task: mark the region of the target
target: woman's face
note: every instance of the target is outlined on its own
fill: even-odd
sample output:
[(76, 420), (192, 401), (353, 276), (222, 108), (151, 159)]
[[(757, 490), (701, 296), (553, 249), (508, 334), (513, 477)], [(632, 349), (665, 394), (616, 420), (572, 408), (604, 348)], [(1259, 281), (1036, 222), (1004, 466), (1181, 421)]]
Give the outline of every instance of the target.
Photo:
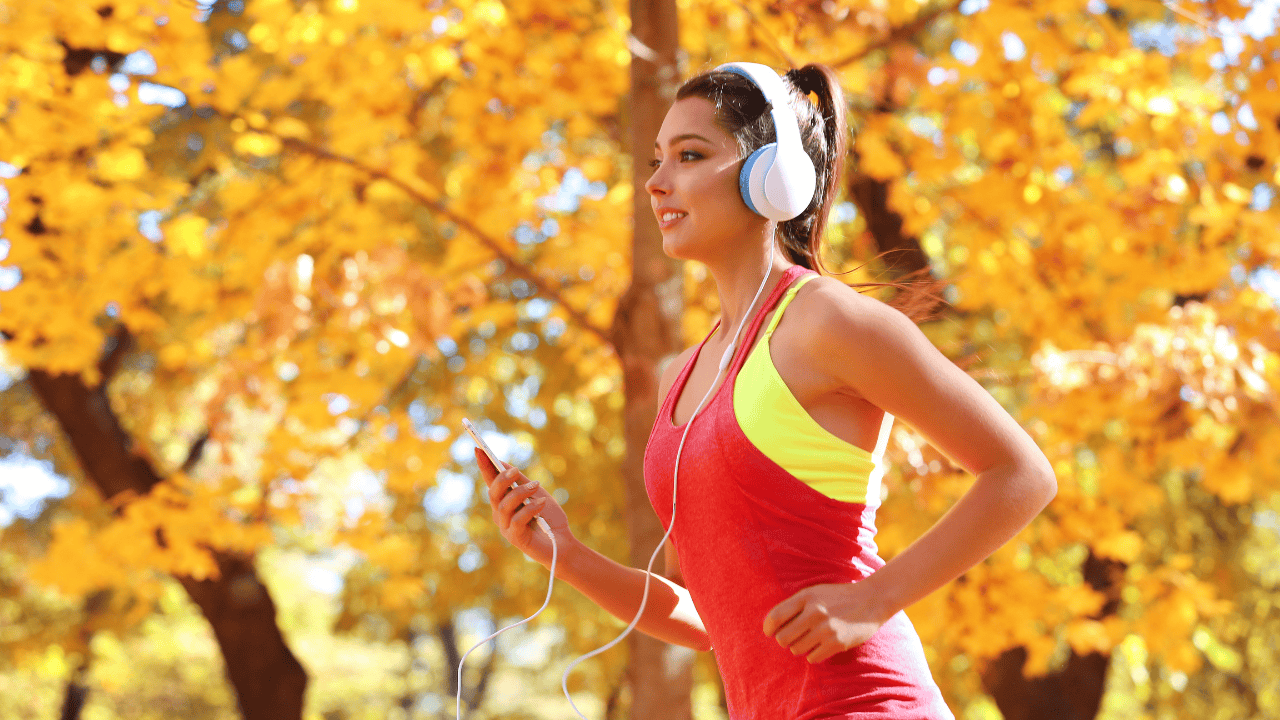
[(714, 122), (714, 103), (702, 97), (690, 97), (675, 102), (666, 115), (655, 143), (652, 175), (645, 185), (662, 234), (664, 254), (673, 257), (706, 261), (730, 254), (738, 254), (744, 238), (760, 237), (767, 220), (751, 211), (741, 199), (738, 177), (742, 165), (734, 139)]

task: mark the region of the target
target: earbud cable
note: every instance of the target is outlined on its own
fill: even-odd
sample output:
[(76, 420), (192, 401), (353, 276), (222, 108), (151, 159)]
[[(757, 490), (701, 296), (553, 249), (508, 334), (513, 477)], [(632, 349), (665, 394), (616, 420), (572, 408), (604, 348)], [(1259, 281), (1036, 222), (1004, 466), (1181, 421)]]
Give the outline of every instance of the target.
[(646, 605), (653, 563), (674, 528), (679, 463), (684, 443), (695, 419), (708, 399), (717, 388), (720, 375), (731, 363), (736, 348), (738, 337), (746, 323), (753, 316), (751, 311), (767, 283), (774, 255), (773, 243), (770, 243), (770, 252), (765, 274), (757, 291), (719, 364), (716, 376), (708, 390), (687, 422), (678, 448), (673, 471), (672, 500), (672, 515), (667, 531), (652, 555), (646, 568), (644, 587), (640, 609), (622, 634), (606, 645), (572, 662), (566, 670), (562, 679), (562, 688), (575, 712), (583, 720), (588, 720), (573, 703), (567, 689), (567, 678), (574, 667), (589, 658), (608, 650), (628, 635), (638, 622)]
[[(588, 720), (578, 709), (568, 692), (567, 679), (573, 668), (582, 662), (611, 648), (628, 635), (638, 622), (646, 605), (653, 562), (664, 546), (674, 526), (679, 463), (684, 443), (696, 417), (717, 386), (721, 374), (731, 364), (740, 334), (747, 321), (752, 315), (751, 311), (768, 281), (774, 255), (774, 244), (770, 243), (769, 259), (763, 279), (719, 364), (715, 379), (686, 424), (677, 452), (673, 474), (671, 523), (647, 565), (640, 609), (622, 634), (606, 645), (579, 658), (570, 664), (562, 677), (562, 690), (576, 714), (583, 720)], [(552, 595), (554, 584), (558, 550), (555, 536), (543, 517), (534, 517), (537, 523), (551, 540), (553, 553), (547, 595), (542, 606), (532, 616), (497, 631), (470, 648), (461, 658), (458, 669), (456, 716), (461, 720), (462, 669), (468, 655), (482, 645), (508, 630), (531, 621), (546, 608)]]

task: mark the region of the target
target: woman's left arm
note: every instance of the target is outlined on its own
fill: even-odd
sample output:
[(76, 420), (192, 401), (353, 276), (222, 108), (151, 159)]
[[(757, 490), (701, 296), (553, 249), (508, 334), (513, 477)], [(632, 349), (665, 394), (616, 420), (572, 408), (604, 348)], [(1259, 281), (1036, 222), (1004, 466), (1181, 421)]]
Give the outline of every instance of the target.
[(864, 399), (918, 429), (932, 444), (977, 477), (973, 485), (935, 525), (871, 576), (855, 584), (816, 585), (801, 591), (776, 606), (765, 618), (764, 633), (814, 663), (862, 643), (896, 612), (905, 609), (991, 555), (1029, 523), (1056, 495), (1056, 481), (1051, 465), (1027, 433), (979, 383), (945, 357), (910, 319), (891, 307), (829, 282), (815, 289), (808, 329), (811, 363), (833, 383), (855, 389)]

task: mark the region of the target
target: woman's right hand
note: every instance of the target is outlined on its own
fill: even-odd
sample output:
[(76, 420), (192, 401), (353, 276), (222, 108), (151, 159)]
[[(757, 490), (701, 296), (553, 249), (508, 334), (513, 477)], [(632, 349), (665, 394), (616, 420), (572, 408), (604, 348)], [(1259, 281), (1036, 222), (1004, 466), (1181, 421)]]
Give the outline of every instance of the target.
[[(512, 465), (504, 462), (505, 468), (499, 471), (478, 447), (474, 452), (482, 475), (487, 485), (493, 518), (504, 538), (535, 561), (549, 567), (552, 559), (552, 547), (549, 537), (533, 519), (540, 515), (547, 523), (555, 537), (559, 553), (563, 555), (564, 549), (573, 538), (566, 514), (545, 488), (531, 486), (531, 481)], [(529, 505), (522, 504), (527, 497), (534, 501)], [(519, 483), (519, 487), (511, 488), (513, 482)]]

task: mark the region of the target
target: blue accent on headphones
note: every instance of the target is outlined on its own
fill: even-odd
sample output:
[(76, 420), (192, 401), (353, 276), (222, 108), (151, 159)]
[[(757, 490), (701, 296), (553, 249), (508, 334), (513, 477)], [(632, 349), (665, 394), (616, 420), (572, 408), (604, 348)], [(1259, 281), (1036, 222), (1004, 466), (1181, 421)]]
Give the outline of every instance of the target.
[(758, 214), (763, 214), (756, 207), (752, 201), (749, 185), (749, 179), (751, 174), (752, 168), (762, 155), (759, 149), (750, 155), (745, 161), (739, 177), (740, 192), (743, 199), (747, 206), (754, 212)]
[(759, 89), (770, 106), (777, 140), (754, 151), (745, 161), (740, 176), (740, 191), (746, 205), (754, 212), (774, 221), (786, 221), (799, 216), (813, 199), (816, 189), (816, 170), (811, 159), (803, 148), (798, 121), (788, 102), (789, 92), (781, 77), (769, 67), (758, 63), (737, 62), (720, 65), (716, 70), (736, 73), (748, 79)]

